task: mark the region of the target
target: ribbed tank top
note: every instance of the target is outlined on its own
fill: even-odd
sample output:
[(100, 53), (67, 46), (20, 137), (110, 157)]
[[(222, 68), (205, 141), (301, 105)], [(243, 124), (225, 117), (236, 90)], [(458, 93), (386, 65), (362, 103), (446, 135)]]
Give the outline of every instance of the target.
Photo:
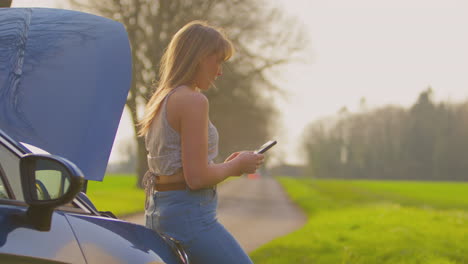
[[(172, 90), (163, 100), (160, 111), (153, 120), (145, 139), (145, 143), (148, 154), (147, 157), (149, 171), (156, 175), (171, 175), (176, 173), (181, 170), (182, 166), (181, 151), (181, 141), (179, 133), (172, 128), (167, 120), (167, 100), (178, 87)], [(211, 163), (218, 154), (218, 144), (219, 136), (216, 128), (209, 120), (208, 127), (208, 162)]]

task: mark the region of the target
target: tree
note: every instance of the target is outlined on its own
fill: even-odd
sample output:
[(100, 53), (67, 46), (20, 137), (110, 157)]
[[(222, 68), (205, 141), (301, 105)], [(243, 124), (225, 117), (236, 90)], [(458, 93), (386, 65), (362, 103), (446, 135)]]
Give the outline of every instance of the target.
[[(133, 64), (133, 73), (132, 84), (126, 104), (136, 132), (137, 124), (142, 116), (143, 108), (153, 92), (150, 84), (153, 80), (157, 80), (158, 64), (166, 47), (175, 32), (188, 22), (196, 19), (208, 21), (212, 24), (225, 28), (229, 37), (234, 43), (238, 53), (225, 67), (224, 76), (218, 84), (220, 90), (213, 89), (207, 93), (210, 103), (210, 118), (220, 131), (220, 160), (230, 152), (246, 148), (252, 149), (269, 138), (275, 128), (275, 118), (277, 111), (271, 104), (270, 97), (282, 91), (272, 83), (268, 77), (270, 70), (294, 60), (296, 55), (302, 50), (306, 43), (302, 30), (293, 19), (285, 17), (278, 8), (270, 7), (267, 1), (251, 0), (218, 1), (212, 0), (162, 0), (158, 1), (148, 0), (119, 0), (93, 1), (85, 4), (77, 0), (70, 0), (71, 5), (79, 9), (95, 13), (118, 21), (124, 24), (128, 33), (132, 50)], [(137, 173), (140, 185), (142, 177), (147, 170), (146, 151), (143, 138), (136, 138), (138, 157)]]
[[(460, 104), (451, 104), (447, 102), (434, 103), (431, 97), (433, 91), (429, 88), (421, 93), (414, 105), (407, 109), (397, 106), (386, 106), (375, 109), (362, 111), (355, 113), (348, 113), (342, 110), (338, 114), (338, 122), (332, 122), (331, 118), (313, 123), (307, 127), (303, 142), (304, 150), (308, 159), (308, 173), (315, 177), (356, 178), (422, 180), (468, 180), (466, 173), (468, 169), (467, 161), (468, 155), (468, 102)], [(341, 146), (341, 163), (339, 152)]]
[(405, 134), (405, 141), (406, 150), (404, 154), (408, 157), (411, 162), (409, 165), (409, 176), (416, 178), (431, 178), (433, 171), (433, 155), (437, 124), (438, 126), (437, 118), (436, 107), (432, 100), (432, 89), (429, 87), (428, 89), (420, 94), (416, 103), (410, 108)]
[(13, 0), (0, 0), (0, 8), (6, 8), (11, 7), (12, 1)]

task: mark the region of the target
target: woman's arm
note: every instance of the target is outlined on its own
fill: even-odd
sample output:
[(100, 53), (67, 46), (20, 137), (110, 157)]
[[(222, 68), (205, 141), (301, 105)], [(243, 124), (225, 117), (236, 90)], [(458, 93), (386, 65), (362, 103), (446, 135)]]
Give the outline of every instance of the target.
[(203, 94), (196, 92), (186, 93), (178, 99), (179, 112), (180, 116), (180, 126), (182, 150), (182, 162), (185, 180), (188, 186), (192, 189), (199, 189), (214, 185), (222, 181), (230, 176), (238, 176), (246, 172), (254, 171), (257, 164), (257, 160), (263, 159), (263, 156), (245, 152), (238, 155), (234, 158), (224, 163), (218, 164), (208, 164), (208, 122), (209, 104), (207, 99)]

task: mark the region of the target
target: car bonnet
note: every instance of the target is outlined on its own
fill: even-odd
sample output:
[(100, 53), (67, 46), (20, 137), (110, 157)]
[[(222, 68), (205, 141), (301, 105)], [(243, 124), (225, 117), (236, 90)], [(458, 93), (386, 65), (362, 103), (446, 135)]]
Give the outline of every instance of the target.
[(106, 18), (75, 11), (43, 8), (1, 8), (0, 13), (0, 128), (16, 141), (32, 145), (68, 159), (73, 162), (81, 169), (88, 180), (102, 180), (131, 83), (131, 55), (128, 37), (122, 24)]

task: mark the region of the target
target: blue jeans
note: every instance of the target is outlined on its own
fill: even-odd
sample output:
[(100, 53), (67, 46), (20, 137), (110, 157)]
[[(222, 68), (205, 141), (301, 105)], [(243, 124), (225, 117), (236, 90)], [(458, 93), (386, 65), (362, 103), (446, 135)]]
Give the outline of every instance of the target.
[(228, 264), (236, 264), (253, 263), (230, 233), (217, 221), (216, 212), (218, 200), (216, 188), (207, 188), (194, 191), (188, 189), (184, 190), (157, 192), (153, 193), (153, 199), (149, 199), (149, 203), (146, 213), (146, 226), (161, 233), (165, 234), (179, 241), (188, 255), (191, 263), (215, 264), (219, 263)]

